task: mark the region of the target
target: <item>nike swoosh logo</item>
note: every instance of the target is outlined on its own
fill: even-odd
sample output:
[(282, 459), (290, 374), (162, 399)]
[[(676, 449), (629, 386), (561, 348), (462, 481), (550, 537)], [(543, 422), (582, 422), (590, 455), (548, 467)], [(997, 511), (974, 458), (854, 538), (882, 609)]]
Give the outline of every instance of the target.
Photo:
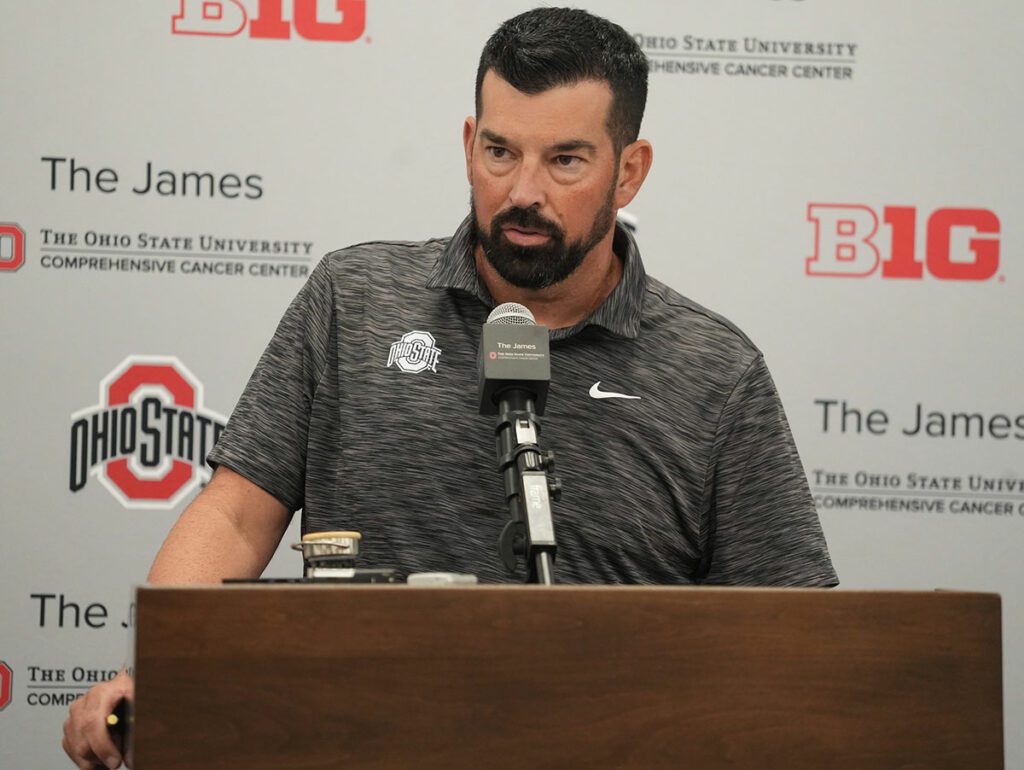
[(641, 396), (636, 396), (619, 393), (603, 391), (599, 390), (600, 382), (599, 380), (589, 389), (589, 395), (593, 398), (597, 399), (616, 398), (641, 400)]

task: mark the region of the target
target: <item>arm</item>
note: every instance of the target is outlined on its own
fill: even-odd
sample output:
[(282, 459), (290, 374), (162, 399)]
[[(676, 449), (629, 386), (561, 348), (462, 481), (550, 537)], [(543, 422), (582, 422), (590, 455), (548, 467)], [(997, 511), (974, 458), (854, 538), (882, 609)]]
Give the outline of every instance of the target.
[[(180, 517), (161, 548), (148, 575), (152, 584), (215, 584), (227, 577), (258, 578), (271, 558), (289, 522), (292, 511), (303, 507), (308, 419), (322, 372), (335, 370), (327, 365), (334, 349), (334, 308), (328, 260), (322, 261), (290, 306), (248, 383), (228, 425), (208, 459), (219, 466), (209, 484)], [(123, 757), (107, 732), (105, 720), (121, 697), (132, 697), (133, 682), (124, 671), (113, 680), (96, 686), (74, 703), (64, 729), (64, 750), (80, 768), (119, 767)], [(259, 479), (263, 488), (247, 479)]]
[[(149, 582), (156, 584), (217, 584), (225, 577), (258, 577), (272, 557), (292, 515), (278, 500), (245, 478), (221, 465), (205, 489), (182, 514), (159, 551), (149, 574)], [(105, 721), (120, 699), (133, 697), (133, 681), (123, 670), (116, 678), (97, 685), (71, 704), (69, 717), (64, 725), (63, 749), (79, 768), (119, 767), (123, 756), (109, 734)]]
[(224, 466), (219, 466), (205, 489), (183, 513), (171, 531), (157, 555), (149, 574), (149, 582), (155, 584), (218, 583), (225, 578), (256, 578), (260, 575), (273, 555), (289, 522), (291, 514), (277, 499), (247, 479)]
[(709, 584), (763, 586), (834, 586), (838, 582), (829, 556), (821, 525), (780, 399), (762, 358), (757, 356), (739, 380), (721, 416), (709, 488), (712, 498), (707, 537), (711, 568), (704, 582)]

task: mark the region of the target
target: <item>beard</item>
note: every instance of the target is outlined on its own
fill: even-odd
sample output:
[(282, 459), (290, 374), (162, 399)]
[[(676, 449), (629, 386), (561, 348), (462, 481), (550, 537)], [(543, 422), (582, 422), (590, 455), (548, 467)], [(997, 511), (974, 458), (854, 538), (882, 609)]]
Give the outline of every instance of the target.
[[(495, 215), (488, 230), (482, 227), (476, 213), (475, 204), (471, 194), (471, 212), (478, 241), (487, 260), (504, 280), (518, 288), (532, 290), (542, 289), (565, 280), (580, 266), (587, 255), (607, 234), (614, 222), (615, 212), (613, 205), (615, 185), (614, 181), (602, 206), (596, 214), (590, 230), (583, 238), (567, 243), (564, 230), (557, 224), (541, 216), (535, 207), (526, 208), (512, 207)], [(548, 242), (535, 246), (525, 246), (512, 243), (505, 234), (502, 228), (509, 225), (528, 229), (548, 235)]]

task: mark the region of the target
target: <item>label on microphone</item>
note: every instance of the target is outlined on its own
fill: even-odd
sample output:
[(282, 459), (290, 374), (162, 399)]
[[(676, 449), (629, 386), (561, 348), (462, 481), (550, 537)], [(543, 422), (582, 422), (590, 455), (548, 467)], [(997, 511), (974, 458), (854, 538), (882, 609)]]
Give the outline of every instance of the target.
[(534, 325), (507, 325), (485, 324), (482, 329), (481, 352), (486, 375), (499, 379), (550, 380), (549, 341), (549, 333), (546, 327)]
[(549, 332), (546, 327), (531, 324), (515, 325), (491, 324), (483, 324), (479, 360), (481, 391), (481, 414), (496, 414), (495, 396), (505, 389), (516, 388), (530, 392), (536, 404), (538, 414), (542, 413), (550, 380)]

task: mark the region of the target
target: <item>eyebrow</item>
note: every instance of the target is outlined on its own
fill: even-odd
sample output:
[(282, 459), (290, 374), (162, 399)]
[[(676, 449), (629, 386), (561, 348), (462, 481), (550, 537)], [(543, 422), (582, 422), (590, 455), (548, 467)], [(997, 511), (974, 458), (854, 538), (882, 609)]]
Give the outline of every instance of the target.
[[(557, 143), (549, 149), (553, 152), (565, 152), (586, 151), (592, 154), (597, 153), (597, 147), (594, 143), (580, 139), (575, 139)], [(489, 129), (482, 129), (479, 134), (484, 140), (504, 147), (513, 143), (505, 137)]]

